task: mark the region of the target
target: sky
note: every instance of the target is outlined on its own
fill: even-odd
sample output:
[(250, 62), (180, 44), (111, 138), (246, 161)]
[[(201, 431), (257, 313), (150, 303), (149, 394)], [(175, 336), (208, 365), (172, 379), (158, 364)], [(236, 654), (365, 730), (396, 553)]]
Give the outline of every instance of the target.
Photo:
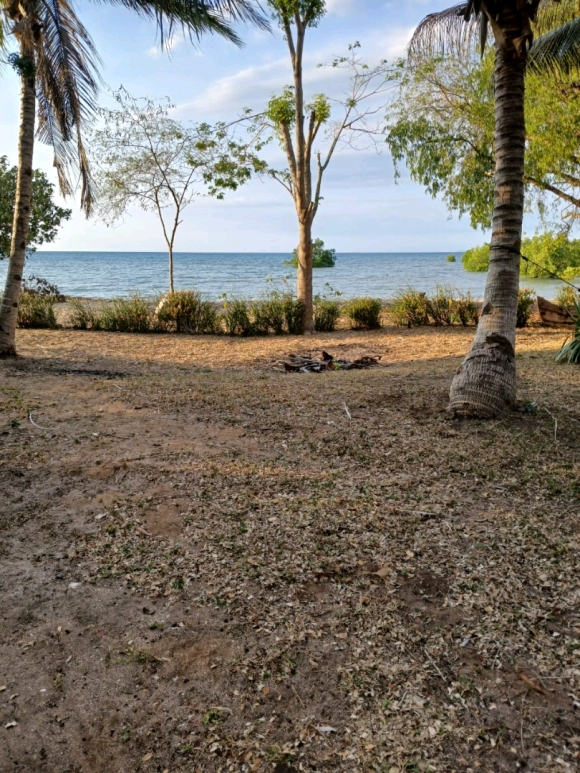
[[(270, 97), (292, 81), (286, 43), (274, 22), (271, 33), (240, 24), (237, 30), (246, 45), (241, 49), (215, 36), (207, 36), (194, 46), (178, 34), (172, 39), (169, 52), (160, 50), (154, 22), (139, 18), (119, 6), (76, 0), (77, 13), (93, 37), (102, 59), (102, 80), (111, 90), (123, 85), (134, 97), (169, 98), (176, 107), (172, 115), (184, 122), (235, 120), (245, 106), (260, 112)], [(485, 240), (485, 235), (472, 230), (467, 219), (451, 218), (442, 202), (432, 199), (404, 173), (397, 182), (388, 152), (345, 148), (333, 158), (324, 181), (323, 198), (312, 233), (340, 252), (453, 251), (466, 249)], [(199, 196), (186, 211), (176, 239), (177, 252), (285, 252), (294, 249), (297, 239), (296, 215), (290, 195), (274, 180), (256, 179), (220, 200)], [(345, 87), (332, 69), (316, 66), (346, 52), (348, 43), (361, 42), (360, 54), (369, 64), (402, 56), (414, 28), (426, 14), (446, 6), (443, 0), (407, 0), (403, 2), (376, 0), (327, 0), (327, 13), (316, 28), (308, 31), (305, 59), (305, 82), (307, 95), (325, 92), (338, 97)], [(80, 211), (77, 198), (65, 202), (74, 212), (49, 249), (81, 251), (162, 251), (166, 248), (156, 215), (131, 208), (121, 223), (110, 227), (93, 217), (88, 221)], [(8, 67), (1, 72), (0, 154), (16, 161), (18, 106), (18, 82)], [(50, 148), (36, 142), (34, 164), (56, 182)], [(267, 157), (280, 168), (284, 160), (279, 150), (270, 149)], [(108, 105), (111, 100), (103, 90), (100, 103)], [(321, 151), (325, 145), (323, 136), (319, 143)]]

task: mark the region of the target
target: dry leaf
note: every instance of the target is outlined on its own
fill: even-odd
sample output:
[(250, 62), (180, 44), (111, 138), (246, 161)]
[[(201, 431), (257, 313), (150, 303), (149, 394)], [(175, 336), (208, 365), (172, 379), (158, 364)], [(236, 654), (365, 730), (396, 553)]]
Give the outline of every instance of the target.
[(6, 723), (5, 726), (6, 729), (11, 728), (17, 726), (17, 722), (16, 721), (13, 721)]
[(1, 685), (0, 688), (0, 692), (2, 692), (6, 690), (7, 689), (7, 685)]
[(142, 761), (145, 762), (149, 761), (153, 756), (153, 755), (151, 752), (146, 754), (142, 757)]
[(541, 694), (545, 696), (545, 691), (536, 683), (531, 679), (523, 672), (518, 672), (517, 675), (524, 683), (532, 689)]
[(329, 726), (316, 726), (315, 729), (321, 733), (336, 733), (338, 732), (336, 728)]
[(378, 576), (382, 579), (384, 579), (390, 574), (390, 570), (386, 567), (381, 567), (377, 572), (373, 573)]

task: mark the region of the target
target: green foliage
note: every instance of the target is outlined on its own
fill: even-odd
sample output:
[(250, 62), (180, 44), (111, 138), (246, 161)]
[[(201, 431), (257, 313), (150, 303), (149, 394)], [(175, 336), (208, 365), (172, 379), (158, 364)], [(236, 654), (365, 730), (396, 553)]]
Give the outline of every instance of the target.
[(315, 296), (314, 301), (314, 324), (316, 332), (331, 332), (335, 330), (336, 324), (340, 316), (341, 312), (340, 302), (336, 300), (320, 296)]
[(246, 337), (252, 335), (253, 331), (253, 326), (250, 315), (249, 302), (243, 299), (234, 297), (230, 299), (226, 298), (224, 301), (224, 311), (222, 315), (226, 331), (229, 335)]
[(455, 254), (449, 254), (446, 259), (448, 263), (449, 262), (456, 262), (456, 258)]
[(427, 297), (427, 313), (432, 322), (436, 326), (447, 325), (451, 325), (454, 320), (455, 309), (454, 290), (452, 287), (448, 287), (441, 285), (437, 285), (434, 295)]
[(367, 297), (360, 297), (348, 301), (344, 306), (343, 310), (346, 315), (351, 321), (351, 327), (356, 328), (377, 329), (381, 327), (380, 319), (382, 310), (382, 305), (381, 300)]
[(84, 330), (96, 330), (100, 329), (99, 318), (99, 309), (94, 303), (82, 301), (76, 298), (70, 298), (68, 306), (68, 320), (73, 329)]
[(287, 332), (292, 335), (301, 335), (304, 331), (304, 303), (288, 293), (285, 297), (284, 302), (284, 311), (286, 327)]
[(427, 294), (410, 287), (397, 293), (393, 303), (389, 310), (389, 315), (396, 325), (410, 327), (424, 326), (429, 324), (427, 298)]
[[(33, 252), (36, 247), (54, 240), (63, 221), (70, 219), (72, 210), (62, 208), (56, 205), (53, 200), (54, 187), (48, 180), (44, 172), (34, 169), (33, 174), (29, 233), (27, 247), (28, 252)], [(0, 161), (0, 260), (9, 257), (11, 241), (16, 186), (17, 166), (9, 167), (7, 156), (1, 156)]]
[(253, 303), (251, 308), (252, 320), (252, 332), (256, 335), (266, 335), (271, 332), (278, 336), (285, 333), (294, 334), (301, 334), (303, 330), (303, 316), (304, 310), (303, 303), (294, 298), (293, 294), (286, 292), (272, 291), (261, 299)]
[(129, 299), (117, 298), (108, 303), (104, 303), (92, 329), (112, 332), (135, 333), (147, 333), (153, 330), (153, 314), (150, 302), (135, 293)]
[(576, 302), (580, 300), (580, 291), (578, 291), (568, 285), (560, 288), (556, 296), (556, 303), (563, 309), (568, 309), (573, 307)]
[(426, 293), (410, 287), (398, 293), (389, 311), (389, 316), (396, 325), (405, 326), (409, 328), (430, 325), (445, 325), (460, 324), (464, 326), (478, 323), (478, 304), (472, 297), (470, 292), (456, 296), (456, 290), (452, 287), (438, 285), (434, 294), (430, 296)]
[(293, 87), (285, 86), (281, 95), (272, 97), (268, 103), (266, 110), (266, 115), (275, 127), (280, 127), (289, 128), (295, 123), (295, 96)]
[(566, 361), (571, 364), (580, 364), (580, 301), (576, 298), (574, 301), (574, 315), (576, 318), (575, 327), (572, 340), (566, 344), (565, 344), (556, 357), (556, 362), (564, 362)]
[(473, 272), (485, 272), (489, 269), (490, 249), (489, 243), (469, 249), (462, 255), (462, 263), (465, 270)]
[[(554, 274), (563, 278), (570, 280), (580, 275), (580, 240), (570, 240), (566, 234), (549, 231), (539, 235), (523, 239), (521, 249), (522, 255), (531, 260), (522, 259), (520, 265), (520, 275), (536, 278), (547, 278)], [(463, 267), (469, 271), (487, 271), (489, 266), (490, 246), (485, 244), (465, 252), (462, 258)]]
[(310, 112), (315, 122), (320, 125), (326, 123), (330, 117), (331, 113), (331, 106), (328, 98), (323, 94), (321, 93), (314, 96), (310, 103), (306, 104), (306, 109)]
[(551, 272), (565, 279), (570, 280), (580, 275), (580, 240), (569, 240), (567, 235), (562, 233), (547, 232), (529, 239), (524, 239), (522, 245), (522, 253), (533, 261), (533, 264), (522, 259), (520, 271), (523, 275), (536, 278), (548, 278)]
[(254, 302), (252, 305), (253, 325), (255, 334), (260, 335), (267, 335), (270, 331), (277, 335), (282, 335), (285, 331), (285, 312), (284, 299), (281, 293), (274, 291), (263, 298)]
[[(491, 221), (495, 175), (493, 70), (494, 54), (491, 50), (482, 58), (474, 56), (467, 60), (448, 55), (400, 65), (398, 76), (399, 86), (398, 94), (389, 111), (386, 139), (397, 168), (404, 162), (413, 180), (423, 185), (432, 197), (441, 197), (450, 210), (469, 217), (473, 227), (489, 228)], [(577, 210), (569, 197), (578, 198), (580, 193), (580, 158), (577, 152), (577, 138), (580, 133), (580, 96), (572, 75), (537, 75), (529, 71), (526, 80), (526, 157), (525, 161), (526, 205), (529, 210), (535, 208), (543, 218), (551, 213), (559, 218)]]
[(220, 329), (215, 304), (210, 301), (203, 300), (200, 291), (180, 291), (167, 294), (159, 301), (155, 313), (156, 319), (168, 329), (179, 333), (198, 334), (215, 333)]
[(529, 288), (519, 288), (518, 295), (517, 314), (516, 327), (522, 328), (527, 326), (535, 304), (535, 291)]
[(478, 305), (471, 295), (469, 291), (455, 299), (454, 306), (454, 320), (464, 326), (473, 325), (477, 325), (479, 318)]
[(326, 12), (326, 5), (325, 0), (268, 0), (268, 4), (274, 16), (282, 28), (296, 23), (296, 17), (298, 16), (305, 27), (313, 27), (317, 26), (318, 22)]
[(56, 301), (55, 295), (38, 295), (24, 291), (21, 293), (19, 301), (17, 322), (19, 327), (24, 328), (50, 328), (55, 329), (57, 325), (54, 308)]
[[(323, 240), (319, 238), (313, 240), (312, 244), (313, 260), (313, 268), (327, 268), (334, 267), (336, 263), (336, 249), (325, 249)], [(285, 261), (285, 265), (298, 266), (298, 254), (297, 249), (294, 249), (292, 259), (289, 261)]]

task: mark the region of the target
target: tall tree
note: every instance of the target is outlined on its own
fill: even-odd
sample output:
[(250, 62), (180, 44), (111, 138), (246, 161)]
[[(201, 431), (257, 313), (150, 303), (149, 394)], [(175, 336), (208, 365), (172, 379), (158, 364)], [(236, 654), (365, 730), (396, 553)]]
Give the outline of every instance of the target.
[(410, 56), (432, 55), (450, 46), (457, 52), (466, 52), (472, 32), (479, 30), (482, 52), (490, 29), (495, 42), (494, 92), (495, 104), (495, 177), (490, 262), (481, 316), (472, 346), (453, 380), (450, 392), (450, 409), (457, 413), (487, 417), (501, 414), (514, 405), (516, 398), (515, 340), (520, 257), (524, 203), (525, 120), (524, 110), (526, 61), (533, 38), (532, 26), (537, 16), (540, 0), (470, 0), (468, 2), (425, 18), (414, 34), (410, 48)]
[[(17, 315), (29, 228), (33, 154), (36, 118), (38, 109), (38, 137), (53, 147), (61, 191), (65, 195), (72, 192), (71, 175), (78, 170), (81, 181), (81, 205), (88, 216), (93, 203), (93, 191), (83, 138), (83, 130), (94, 114), (96, 106), (98, 57), (92, 42), (68, 0), (0, 0), (0, 31), (3, 37), (8, 30), (18, 43), (18, 52), (9, 58), (19, 75), (21, 91), (18, 148), (18, 173), (9, 266), (0, 311), (0, 357), (14, 356)], [(236, 20), (247, 20), (267, 28), (267, 22), (256, 9), (252, 0), (108, 0), (155, 20), (163, 43), (171, 37), (176, 25), (180, 25), (188, 35), (197, 37), (206, 32), (217, 33), (238, 44), (240, 40), (230, 24)]]
[[(53, 241), (62, 222), (69, 219), (72, 213), (71, 209), (65, 209), (56, 204), (53, 198), (55, 186), (50, 182), (43, 171), (35, 169), (32, 176), (32, 186), (30, 220), (27, 247), (28, 252), (34, 251), (37, 246)], [(0, 161), (0, 260), (9, 258), (12, 238), (13, 216), (16, 191), (17, 167), (11, 167), (6, 156), (1, 156)]]
[(158, 217), (168, 250), (170, 291), (174, 292), (174, 248), (176, 236), (184, 211), (194, 197), (206, 193), (222, 200), (227, 190), (235, 190), (250, 179), (253, 172), (263, 171), (265, 165), (246, 144), (235, 141), (222, 122), (213, 126), (206, 123), (188, 127), (170, 116), (171, 103), (167, 100), (135, 99), (123, 88), (113, 94), (118, 105), (115, 109), (100, 109), (101, 127), (91, 132), (91, 157), (98, 188), (98, 211), (103, 220), (109, 224), (120, 220), (132, 204), (146, 211), (153, 211)]
[[(349, 71), (350, 77), (348, 91), (343, 100), (332, 100), (323, 94), (315, 94), (310, 99), (305, 95), (304, 80), (304, 50), (308, 30), (317, 26), (326, 11), (325, 0), (268, 0), (268, 4), (284, 35), (292, 66), (293, 83), (271, 99), (265, 112), (257, 117), (254, 126), (258, 131), (269, 130), (277, 137), (286, 156), (288, 168), (281, 171), (270, 169), (269, 174), (284, 186), (293, 199), (298, 222), (297, 275), (297, 295), (304, 308), (303, 331), (310, 334), (314, 329), (313, 306), (313, 259), (312, 226), (320, 205), (323, 177), (338, 146), (346, 133), (352, 136), (359, 133), (369, 137), (379, 130), (369, 128), (368, 119), (377, 115), (381, 109), (376, 101), (385, 90), (388, 79), (388, 69), (384, 61), (371, 69), (357, 57), (358, 42), (350, 46), (348, 56), (336, 58), (331, 64)], [(328, 130), (328, 144), (324, 152), (316, 150), (315, 143), (325, 125)]]

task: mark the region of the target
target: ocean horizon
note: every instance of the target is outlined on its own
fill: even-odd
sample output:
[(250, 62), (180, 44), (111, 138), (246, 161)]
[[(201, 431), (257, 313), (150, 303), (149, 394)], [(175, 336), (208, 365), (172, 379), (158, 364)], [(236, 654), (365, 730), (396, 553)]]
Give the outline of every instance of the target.
[[(470, 291), (475, 298), (483, 297), (486, 273), (466, 272), (461, 263), (462, 252), (376, 252), (336, 253), (336, 267), (314, 270), (314, 294), (340, 293), (342, 297), (370, 296), (387, 299), (409, 286), (425, 292), (433, 292), (438, 284), (455, 287), (460, 294)], [(69, 296), (100, 298), (127, 297), (134, 293), (152, 297), (168, 291), (168, 254), (161, 252), (95, 251), (57, 251), (39, 250), (27, 258), (24, 276), (37, 275), (57, 285), (62, 293)], [(217, 300), (225, 294), (253, 299), (273, 289), (296, 289), (296, 270), (284, 262), (292, 258), (291, 253), (227, 252), (176, 252), (174, 256), (175, 289), (196, 289), (209, 299)], [(521, 277), (520, 284), (552, 298), (562, 285), (556, 280)], [(0, 261), (0, 283), (4, 284), (8, 260)], [(456, 262), (447, 261), (448, 254), (455, 254)]]

